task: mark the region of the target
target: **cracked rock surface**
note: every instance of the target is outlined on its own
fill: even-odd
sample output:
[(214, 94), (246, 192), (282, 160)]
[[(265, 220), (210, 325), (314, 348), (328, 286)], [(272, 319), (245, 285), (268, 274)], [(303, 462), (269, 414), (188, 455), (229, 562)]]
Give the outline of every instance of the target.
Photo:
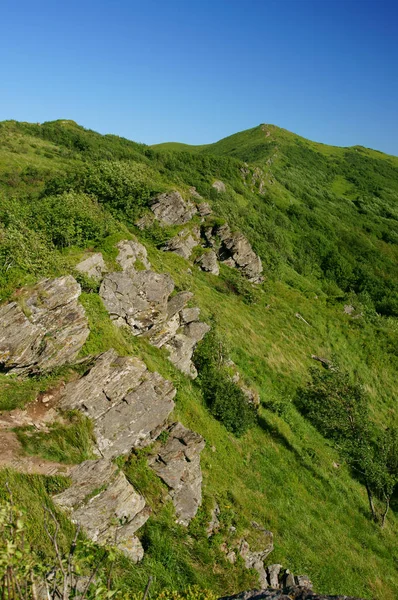
[(148, 462), (151, 467), (169, 488), (171, 497), (176, 510), (177, 522), (183, 525), (188, 525), (191, 519), (195, 516), (202, 499), (202, 474), (200, 464), (200, 454), (205, 445), (204, 439), (198, 434), (186, 428), (180, 423), (174, 423), (167, 431), (169, 436), (165, 444), (161, 446), (157, 453), (149, 458)]
[(231, 596), (224, 596), (218, 600), (360, 600), (362, 599), (340, 595), (334, 596), (317, 594), (308, 589), (296, 586), (285, 589), (273, 589), (269, 588), (261, 590), (252, 590), (244, 592)]
[(178, 191), (171, 192), (160, 194), (155, 198), (153, 200), (150, 207), (157, 220), (166, 225), (181, 225), (187, 223), (197, 211), (196, 207), (192, 202), (184, 200)]
[(18, 300), (0, 306), (0, 364), (12, 373), (24, 374), (42, 372), (74, 361), (89, 334), (88, 321), (83, 306), (78, 303), (81, 287), (71, 275), (58, 278), (41, 280), (33, 289), (23, 288), (18, 295)]
[(164, 248), (166, 250), (174, 253), (188, 260), (193, 250), (200, 242), (200, 231), (198, 227), (195, 227), (191, 230), (185, 229), (181, 231), (174, 237), (170, 239), (167, 243)]
[(104, 275), (108, 270), (103, 258), (102, 253), (94, 253), (76, 265), (75, 269), (80, 272), (97, 281), (101, 281)]
[(107, 460), (101, 459), (93, 461), (86, 461), (74, 468), (70, 475), (72, 482), (71, 487), (53, 497), (55, 503), (68, 512), (72, 521), (81, 526), (91, 540), (100, 544), (110, 544), (115, 545), (129, 558), (134, 562), (138, 562), (143, 558), (144, 552), (140, 541), (134, 534), (146, 521), (150, 514), (150, 509), (146, 506), (144, 498), (136, 491), (116, 465)]
[(143, 447), (151, 443), (165, 427), (166, 421), (174, 406), (173, 399), (176, 393), (174, 385), (155, 372), (150, 372), (142, 361), (133, 357), (121, 357), (112, 349), (97, 358), (95, 363), (88, 373), (79, 380), (68, 383), (63, 390), (59, 405), (64, 410), (78, 409), (93, 421), (98, 451), (104, 457), (110, 459), (122, 454), (127, 454), (135, 447)]
[[(136, 270), (136, 260), (146, 260), (146, 250), (141, 244), (134, 242), (136, 248), (141, 248), (141, 255), (130, 250), (126, 253), (125, 249), (127, 242), (120, 242), (118, 261), (124, 269), (122, 272), (111, 273), (106, 276), (101, 284), (100, 295), (111, 318), (118, 326), (128, 325), (134, 335), (145, 335), (150, 343), (157, 347), (164, 347), (168, 349), (170, 361), (178, 368), (192, 378), (196, 377), (197, 373), (191, 359), (196, 345), (211, 328), (207, 325), (199, 321), (199, 308), (186, 312), (186, 305), (192, 298), (192, 292), (180, 292), (173, 296), (174, 282), (168, 274), (162, 274), (149, 270)], [(187, 321), (187, 314), (196, 315)]]

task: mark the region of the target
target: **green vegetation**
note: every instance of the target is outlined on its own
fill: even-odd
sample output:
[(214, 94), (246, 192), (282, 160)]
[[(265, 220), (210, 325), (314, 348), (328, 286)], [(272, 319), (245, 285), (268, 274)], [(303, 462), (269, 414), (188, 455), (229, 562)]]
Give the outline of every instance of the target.
[[(177, 386), (175, 417), (205, 437), (206, 446), (202, 454), (204, 504), (187, 531), (178, 525), (162, 485), (146, 467), (145, 453), (137, 453), (120, 463), (128, 478), (145, 496), (154, 513), (140, 532), (146, 553), (142, 563), (135, 566), (119, 555), (113, 566), (113, 586), (122, 593), (142, 594), (150, 575), (155, 577), (151, 592), (153, 598), (167, 588), (183, 593), (192, 584), (220, 595), (257, 585), (254, 576), (239, 563), (230, 565), (219, 547), (233, 524), (237, 537), (252, 536), (252, 519), (274, 532), (275, 549), (268, 559), (310, 576), (317, 591), (392, 600), (398, 596), (396, 499), (391, 498), (391, 509), (383, 529), (369, 517), (368, 494), (348, 453), (335, 446), (342, 444), (324, 426), (330, 416), (323, 401), (338, 396), (346, 382), (319, 367), (310, 383), (311, 355), (337, 359), (347, 375), (355, 407), (364, 399), (371, 429), (371, 448), (382, 448), (377, 458), (392, 471), (393, 435), (382, 439), (377, 432), (393, 431), (396, 406), (398, 359), (398, 159), (363, 148), (334, 148), (312, 142), (272, 126), (260, 126), (208, 146), (194, 148), (172, 144), (151, 148), (114, 136), (101, 136), (66, 120), (40, 125), (11, 122), (0, 123), (0, 298), (3, 303), (22, 285), (31, 285), (40, 278), (70, 273), (88, 250), (101, 251), (110, 268), (115, 268), (116, 242), (136, 235), (145, 243), (154, 270), (171, 273), (178, 291), (190, 289), (205, 321), (217, 314), (217, 332), (246, 384), (259, 392), (261, 403), (255, 423), (249, 411), (243, 428), (235, 415), (247, 406), (217, 361), (210, 335), (195, 355), (201, 377), (193, 382), (175, 370), (163, 352), (115, 327), (106, 313), (94, 283), (81, 278), (84, 291), (80, 299), (88, 315), (91, 333), (82, 351), (82, 357), (114, 348), (121, 354), (135, 354)], [(188, 199), (191, 185), (210, 203), (217, 219), (224, 219), (247, 236), (264, 264), (265, 283), (254, 288), (236, 272), (222, 265), (219, 278), (203, 272), (179, 256), (159, 250), (177, 229), (155, 226), (142, 233), (133, 223), (147, 210), (148, 200), (161, 190), (177, 189)], [(16, 508), (26, 511), (26, 538), (41, 558), (54, 555), (43, 528), (45, 506), (52, 509), (60, 522), (60, 544), (66, 553), (75, 534), (72, 524), (52, 505), (51, 494), (63, 488), (64, 480), (1, 471), (1, 499), (8, 498), (3, 485), (8, 479)], [(49, 433), (18, 432), (26, 450), (63, 462), (79, 461), (89, 454), (90, 428), (77, 422), (51, 428)], [(69, 374), (61, 372), (21, 381), (0, 372), (0, 411), (21, 408)], [(208, 540), (204, 527), (216, 500), (220, 507), (221, 532)], [(295, 401), (298, 389), (313, 390), (314, 410), (306, 413)], [(378, 469), (372, 491), (378, 503), (383, 495)], [(217, 178), (224, 182), (227, 190), (221, 194), (211, 186)]]
[[(371, 514), (376, 523), (380, 519), (382, 525), (384, 525), (391, 499), (398, 484), (398, 430), (396, 426), (381, 430), (375, 427), (369, 419), (368, 400), (360, 385), (351, 383), (348, 373), (341, 372), (337, 367), (332, 367), (329, 371), (322, 373), (317, 369), (312, 369), (312, 381), (304, 388), (298, 390), (297, 401), (302, 411), (326, 437), (331, 438), (359, 480), (363, 482), (367, 491)], [(379, 516), (374, 503), (375, 496), (383, 503), (383, 508)]]
[(64, 462), (70, 464), (77, 464), (86, 460), (95, 458), (92, 452), (93, 434), (93, 423), (87, 418), (83, 417), (81, 413), (76, 411), (71, 411), (64, 415), (65, 423), (56, 423), (49, 425), (49, 431), (36, 431), (33, 426), (21, 427), (15, 429), (18, 438), (23, 448), (27, 454), (38, 455), (51, 461)]

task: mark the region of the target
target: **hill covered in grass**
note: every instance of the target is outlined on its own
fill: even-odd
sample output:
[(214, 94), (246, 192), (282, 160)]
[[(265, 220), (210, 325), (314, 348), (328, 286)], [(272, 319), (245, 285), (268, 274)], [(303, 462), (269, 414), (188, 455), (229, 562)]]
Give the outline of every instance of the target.
[[(371, 422), (381, 429), (393, 426), (396, 418), (398, 348), (398, 159), (366, 148), (336, 148), (312, 142), (271, 125), (263, 125), (205, 146), (193, 147), (173, 143), (150, 147), (110, 135), (103, 136), (68, 121), (32, 124), (11, 121), (0, 123), (0, 302), (11, 300), (21, 286), (32, 286), (42, 278), (73, 274), (83, 287), (80, 299), (89, 318), (90, 334), (81, 352), (81, 358), (115, 348), (119, 354), (138, 356), (177, 387), (175, 417), (206, 439), (201, 461), (204, 479), (202, 508), (187, 530), (178, 524), (161, 484), (148, 473), (144, 451), (134, 452), (122, 465), (128, 478), (146, 498), (153, 511), (141, 534), (146, 556), (138, 566), (120, 557), (112, 575), (120, 590), (142, 591), (150, 574), (155, 577), (154, 591), (169, 588), (182, 590), (193, 583), (223, 595), (256, 585), (256, 574), (246, 570), (240, 558), (232, 565), (220, 550), (232, 525), (241, 537), (247, 536), (252, 520), (274, 532), (275, 550), (266, 560), (310, 576), (317, 591), (393, 600), (398, 594), (397, 559), (397, 505), (394, 500), (384, 528), (370, 519), (366, 489), (334, 444), (308, 421), (296, 403), (297, 391), (308, 383), (314, 355), (340, 365), (353, 383), (361, 385), (369, 400)], [(201, 311), (201, 318), (210, 323), (245, 382), (261, 398), (256, 424), (238, 438), (210, 413), (200, 381), (193, 381), (171, 366), (164, 351), (126, 333), (111, 322), (94, 282), (76, 274), (75, 265), (93, 251), (101, 251), (109, 270), (116, 269), (116, 242), (135, 237), (146, 246), (154, 270), (172, 275), (177, 291), (190, 290)], [(252, 285), (237, 271), (221, 263), (219, 277), (202, 271), (192, 262), (162, 248), (181, 228), (156, 224), (141, 231), (135, 223), (148, 213), (152, 197), (175, 189), (187, 200), (196, 192), (212, 206), (212, 224), (226, 223), (245, 235), (262, 261), (265, 279), (261, 285)], [(52, 506), (51, 494), (67, 484), (59, 479), (2, 470), (0, 477), (12, 487), (14, 502), (27, 510), (28, 536), (40, 554), (52, 554), (43, 529), (43, 505)], [(90, 454), (91, 425), (73, 415), (68, 422), (44, 435), (20, 430), (18, 435), (25, 452), (67, 464), (83, 460)], [(80, 373), (81, 365), (23, 379), (0, 373), (0, 411), (24, 408), (39, 395)], [(221, 533), (208, 539), (205, 528), (216, 501), (220, 508)], [(73, 537), (73, 526), (62, 516), (63, 543)], [(215, 181), (224, 182), (224, 192), (212, 187)]]

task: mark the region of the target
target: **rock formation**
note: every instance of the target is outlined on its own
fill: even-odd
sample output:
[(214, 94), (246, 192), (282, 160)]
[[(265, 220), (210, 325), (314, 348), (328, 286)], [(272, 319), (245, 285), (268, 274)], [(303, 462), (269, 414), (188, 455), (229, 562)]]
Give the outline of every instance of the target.
[(197, 211), (196, 207), (192, 202), (184, 200), (178, 191), (171, 192), (160, 194), (152, 200), (150, 207), (156, 218), (159, 222), (168, 225), (181, 225), (187, 223)]
[(195, 515), (201, 503), (202, 495), (201, 489), (202, 481), (202, 476), (200, 464), (200, 454), (206, 443), (199, 434), (187, 429), (180, 423), (174, 423), (167, 431), (169, 436), (166, 442), (148, 461), (150, 466), (167, 485), (176, 510), (177, 522), (186, 526)]
[(59, 405), (63, 410), (78, 409), (93, 421), (97, 447), (100, 454), (108, 459), (130, 452), (133, 447), (143, 447), (151, 443), (159, 434), (165, 426), (166, 421), (174, 406), (173, 400), (176, 391), (172, 383), (164, 379), (157, 373), (150, 372), (142, 361), (136, 358), (118, 356), (115, 350), (111, 349), (97, 358), (95, 363), (88, 373), (79, 380), (68, 383), (63, 390)]
[(119, 251), (116, 259), (123, 271), (136, 271), (138, 265), (144, 269), (148, 270), (151, 269), (151, 265), (147, 257), (147, 249), (141, 244), (132, 240), (122, 240), (116, 245)]
[(108, 270), (101, 253), (93, 253), (85, 259), (76, 265), (75, 269), (85, 275), (97, 281), (101, 281), (104, 275)]
[[(100, 295), (103, 300), (112, 320), (119, 326), (127, 325), (134, 335), (145, 335), (150, 343), (159, 348), (163, 346), (169, 350), (169, 356), (172, 363), (183, 372), (194, 378), (198, 374), (191, 360), (196, 344), (200, 341), (210, 328), (206, 324), (199, 321), (199, 308), (193, 313), (182, 312), (188, 302), (192, 297), (191, 292), (181, 292), (170, 298), (174, 288), (174, 282), (168, 274), (160, 274), (148, 269), (143, 271), (136, 270), (137, 260), (150, 266), (146, 258), (146, 249), (137, 242), (128, 242), (134, 245), (134, 249), (126, 253), (125, 248), (126, 242), (120, 242), (119, 247), (119, 255), (117, 260), (124, 270), (120, 272), (111, 273), (106, 276), (101, 284)], [(195, 319), (187, 321), (187, 314), (196, 314)]]
[(77, 302), (81, 291), (80, 286), (70, 274), (56, 279), (46, 279), (40, 282), (32, 289), (25, 288), (19, 291), (17, 300), (0, 306), (0, 364), (9, 372), (24, 374), (45, 371), (75, 360), (89, 333), (88, 323), (84, 308)]
[(192, 251), (200, 242), (200, 232), (198, 227), (194, 227), (192, 230), (184, 229), (178, 233), (175, 237), (171, 238), (165, 245), (164, 250), (172, 252), (188, 260), (191, 255)]
[(143, 558), (144, 551), (140, 541), (134, 534), (146, 521), (150, 514), (150, 509), (146, 506), (144, 498), (130, 485), (123, 473), (112, 462), (102, 459), (94, 461), (86, 461), (75, 467), (71, 473), (72, 485), (61, 493), (53, 497), (55, 503), (69, 513), (71, 520), (82, 528), (90, 539), (97, 543), (114, 545), (135, 563)]
[(273, 533), (263, 528), (254, 522), (253, 526), (262, 532), (260, 538), (257, 542), (257, 546), (261, 549), (255, 550), (251, 549), (247, 541), (243, 539), (240, 544), (239, 553), (245, 563), (246, 568), (256, 570), (259, 576), (259, 582), (262, 587), (266, 587), (268, 584), (267, 574), (264, 565), (264, 561), (269, 554), (273, 551)]
[(219, 192), (224, 192), (226, 191), (226, 187), (224, 183), (222, 181), (218, 180), (217, 180), (213, 182), (212, 187), (218, 191)]
[(212, 250), (208, 250), (201, 255), (196, 261), (200, 266), (203, 271), (209, 272), (215, 275), (219, 275), (219, 265), (216, 253)]
[(295, 586), (287, 589), (274, 589), (252, 590), (244, 592), (231, 596), (224, 596), (218, 600), (362, 600), (357, 598), (340, 595), (336, 596), (322, 595), (317, 594), (305, 588), (299, 586)]

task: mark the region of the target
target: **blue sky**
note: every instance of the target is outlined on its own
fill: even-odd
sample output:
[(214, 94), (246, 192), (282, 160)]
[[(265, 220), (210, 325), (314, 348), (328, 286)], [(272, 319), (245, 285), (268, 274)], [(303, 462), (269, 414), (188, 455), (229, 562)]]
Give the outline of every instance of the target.
[(42, 1), (38, 0), (2, 0), (0, 53), (1, 63), (0, 118), (39, 122), (66, 117), (102, 133), (113, 133), (150, 144), (165, 141), (181, 141), (194, 144), (207, 143), (262, 123), (272, 123), (314, 140), (343, 146), (358, 144), (398, 155), (398, 3), (394, 0), (98, 0)]

